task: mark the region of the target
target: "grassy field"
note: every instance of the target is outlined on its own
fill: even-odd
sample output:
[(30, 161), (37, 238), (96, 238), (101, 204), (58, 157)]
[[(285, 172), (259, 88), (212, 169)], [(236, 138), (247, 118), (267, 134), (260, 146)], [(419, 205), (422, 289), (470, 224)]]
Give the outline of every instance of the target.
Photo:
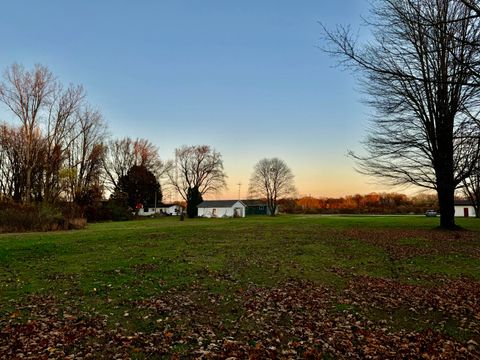
[(394, 216), (281, 216), (276, 218), (256, 217), (241, 219), (197, 219), (181, 222), (175, 217), (115, 223), (90, 224), (86, 230), (63, 232), (0, 235), (0, 356), (6, 358), (26, 356), (52, 358), (76, 357), (165, 358), (175, 357), (236, 358), (363, 358), (370, 355), (382, 357), (421, 357), (425, 354), (447, 358), (474, 358), (480, 354), (480, 219), (458, 219), (464, 231), (446, 232), (434, 229), (438, 224), (437, 218)]

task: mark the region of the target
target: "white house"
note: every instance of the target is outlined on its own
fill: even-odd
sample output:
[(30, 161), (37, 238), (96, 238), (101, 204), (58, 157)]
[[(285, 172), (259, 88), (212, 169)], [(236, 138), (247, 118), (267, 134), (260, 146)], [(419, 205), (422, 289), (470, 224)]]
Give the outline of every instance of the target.
[(216, 200), (212, 201), (204, 201), (197, 206), (198, 210), (198, 216), (210, 218), (215, 217), (245, 217), (246, 209), (246, 205), (242, 201), (238, 200)]
[(151, 216), (155, 214), (174, 215), (180, 215), (183, 210), (182, 206), (181, 206), (177, 204), (159, 204), (155, 209), (155, 206), (143, 206), (145, 207), (139, 209), (138, 212), (138, 216)]
[(183, 210), (183, 207), (177, 204), (163, 204), (158, 207), (157, 206), (157, 211), (159, 208), (159, 212), (162, 212), (167, 215), (180, 215)]
[(454, 204), (455, 212), (455, 217), (475, 217), (475, 210), (472, 204), (469, 200), (456, 200)]

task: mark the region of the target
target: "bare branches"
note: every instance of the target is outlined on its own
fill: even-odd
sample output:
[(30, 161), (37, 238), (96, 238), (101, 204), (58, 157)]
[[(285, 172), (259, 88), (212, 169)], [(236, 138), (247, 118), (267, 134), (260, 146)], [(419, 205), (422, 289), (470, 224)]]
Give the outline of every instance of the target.
[(104, 168), (107, 185), (112, 191), (117, 187), (118, 181), (121, 177), (125, 176), (132, 166), (142, 166), (153, 173), (159, 181), (167, 175), (167, 173), (173, 166), (171, 161), (162, 161), (159, 155), (157, 147), (148, 140), (139, 138), (134, 140), (130, 137), (126, 137), (121, 139), (116, 139), (109, 142), (106, 156), (104, 160)]
[(184, 200), (188, 202), (189, 189), (197, 189), (200, 195), (218, 191), (226, 187), (226, 175), (223, 168), (223, 162), (221, 154), (207, 145), (198, 145), (196, 146), (186, 146), (176, 149), (176, 162), (175, 167), (169, 173), (170, 182), (173, 186), (180, 194)]
[(476, 17), (480, 17), (480, 7), (478, 3), (474, 0), (460, 0), (466, 7), (473, 11), (476, 16)]
[(358, 160), (360, 172), (382, 178), (390, 184), (409, 184), (438, 190), (443, 226), (453, 227), (453, 190), (468, 177), (478, 159), (478, 149), (473, 146), (472, 139), (479, 136), (478, 120), (472, 119), (472, 114), (477, 114), (480, 104), (480, 87), (478, 81), (480, 66), (479, 40), (480, 36), (480, 22), (473, 9), (465, 6), (466, 1), (454, 0), (437, 1), (433, 0), (381, 0), (372, 11), (372, 19), (369, 23), (374, 39), (361, 47), (356, 44), (348, 28), (338, 28), (333, 31), (323, 28), (324, 34), (330, 46), (329, 53), (338, 57), (340, 62), (361, 75), (361, 83), (367, 96), (366, 103), (374, 109), (370, 132), (364, 143), (368, 156), (353, 156)]
[(254, 170), (249, 183), (249, 195), (252, 197), (266, 198), (270, 213), (273, 217), (276, 213), (279, 198), (291, 195), (295, 192), (294, 177), (290, 169), (283, 160), (276, 158), (266, 158), (261, 160), (255, 165)]
[(5, 70), (4, 77), (4, 81), (0, 85), (0, 102), (4, 103), (20, 121), (23, 133), (25, 137), (24, 161), (25, 169), (25, 200), (30, 202), (32, 185), (32, 172), (34, 167), (38, 160), (39, 151), (39, 147), (36, 146), (41, 118), (41, 112), (46, 106), (53, 91), (55, 80), (51, 72), (45, 67), (40, 65), (36, 65), (33, 71), (26, 71), (21, 65), (15, 64)]
[(66, 88), (56, 79), (47, 67), (38, 64), (31, 70), (25, 70), (22, 65), (14, 64), (5, 71), (4, 80), (0, 85), (0, 100), (10, 111), (19, 123), (19, 127), (4, 125), (1, 132), (0, 155), (4, 165), (12, 167), (10, 171), (2, 169), (0, 173), (0, 180), (2, 195), (10, 197), (18, 201), (29, 201), (33, 198), (38, 201), (56, 202), (61, 196), (71, 199), (88, 183), (98, 182), (98, 164), (103, 156), (102, 143), (104, 137), (105, 125), (99, 112), (91, 110), (85, 100), (84, 87), (71, 85)]

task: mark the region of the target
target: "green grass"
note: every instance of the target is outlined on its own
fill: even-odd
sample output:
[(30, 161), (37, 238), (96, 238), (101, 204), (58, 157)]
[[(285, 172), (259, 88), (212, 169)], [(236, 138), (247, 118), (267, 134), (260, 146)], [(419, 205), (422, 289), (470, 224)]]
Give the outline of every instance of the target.
[[(249, 283), (272, 285), (291, 277), (301, 278), (341, 286), (345, 280), (330, 271), (332, 267), (345, 268), (349, 273), (387, 277), (391, 275), (391, 262), (383, 249), (357, 240), (343, 238), (335, 231), (345, 229), (366, 228), (431, 229), (437, 224), (437, 220), (425, 217), (385, 216), (367, 217), (357, 216), (288, 216), (276, 218), (260, 217), (227, 220), (219, 219), (198, 219), (181, 222), (174, 218), (168, 218), (115, 223), (90, 224), (87, 229), (78, 231), (0, 235), (0, 293), (3, 301), (38, 292), (54, 292), (59, 295), (66, 291), (75, 291), (95, 297), (105, 293), (134, 297), (151, 296), (159, 287), (184, 286), (198, 278), (209, 279), (211, 274), (221, 273), (243, 286)], [(467, 255), (442, 257), (432, 256), (410, 259), (406, 265), (406, 274), (420, 271), (456, 276), (462, 274), (478, 278), (480, 272), (478, 262)], [(478, 219), (461, 219), (460, 225), (475, 231), (480, 230)], [(421, 245), (421, 240), (406, 238), (400, 243)]]
[[(153, 319), (146, 319), (140, 310), (131, 308), (132, 302), (149, 298), (173, 289), (179, 293), (198, 285), (210, 294), (220, 294), (223, 300), (221, 306), (225, 319), (234, 318), (243, 310), (232, 300), (234, 294), (251, 286), (274, 287), (290, 279), (307, 280), (339, 291), (346, 286), (353, 277), (362, 275), (394, 279), (406, 283), (419, 274), (456, 278), (462, 275), (480, 281), (480, 261), (471, 253), (471, 249), (480, 247), (480, 219), (459, 219), (458, 223), (468, 231), (470, 242), (461, 244), (450, 254), (421, 254), (394, 260), (388, 249), (345, 233), (357, 229), (370, 231), (383, 230), (398, 232), (415, 229), (426, 231), (434, 238), (439, 219), (414, 216), (312, 216), (251, 217), (243, 219), (199, 219), (180, 221), (174, 217), (125, 222), (89, 224), (86, 230), (62, 232), (11, 234), (0, 235), (0, 315), (8, 315), (16, 304), (28, 302), (28, 296), (34, 294), (52, 294), (66, 304), (82, 299), (80, 306), (85, 310), (109, 315), (109, 326), (120, 322), (123, 327), (137, 331), (149, 331), (157, 326)], [(395, 246), (408, 246), (423, 249), (430, 247), (422, 242), (422, 235), (416, 236), (409, 234), (395, 242)], [(407, 328), (408, 317), (401, 316), (400, 325)], [(338, 311), (350, 307), (338, 304)], [(198, 299), (207, 305), (209, 299)], [(458, 330), (454, 327), (448, 330), (453, 333)]]

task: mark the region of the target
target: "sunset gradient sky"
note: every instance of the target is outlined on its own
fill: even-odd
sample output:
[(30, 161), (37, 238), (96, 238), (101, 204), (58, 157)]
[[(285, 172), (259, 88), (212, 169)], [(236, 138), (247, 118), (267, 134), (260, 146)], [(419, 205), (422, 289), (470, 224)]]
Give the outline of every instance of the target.
[[(321, 41), (320, 21), (330, 26), (340, 23), (358, 26), (361, 16), (368, 13), (368, 0), (312, 1), (251, 0), (233, 1), (220, 0), (118, 1), (97, 1), (29, 0), (4, 2), (0, 14), (0, 31), (3, 35), (0, 56), (0, 69), (17, 62), (29, 67), (36, 63), (46, 64), (63, 83), (82, 83), (87, 90), (89, 101), (102, 112), (114, 137), (130, 136), (147, 138), (157, 145), (163, 159), (172, 158), (176, 147), (186, 144), (209, 144), (223, 154), (225, 169), (229, 177), (229, 190), (219, 194), (220, 198), (238, 197), (238, 182), (242, 183), (242, 197), (246, 196), (248, 181), (254, 164), (263, 157), (278, 157), (286, 161), (296, 175), (296, 184), (300, 195), (329, 196), (392, 190), (354, 172), (354, 161), (346, 156), (348, 150), (361, 150), (360, 142), (366, 131), (368, 109), (360, 103), (361, 95), (352, 75), (334, 67), (335, 61), (320, 51)], [(0, 114), (0, 121), (10, 121), (12, 117), (3, 110)]]

